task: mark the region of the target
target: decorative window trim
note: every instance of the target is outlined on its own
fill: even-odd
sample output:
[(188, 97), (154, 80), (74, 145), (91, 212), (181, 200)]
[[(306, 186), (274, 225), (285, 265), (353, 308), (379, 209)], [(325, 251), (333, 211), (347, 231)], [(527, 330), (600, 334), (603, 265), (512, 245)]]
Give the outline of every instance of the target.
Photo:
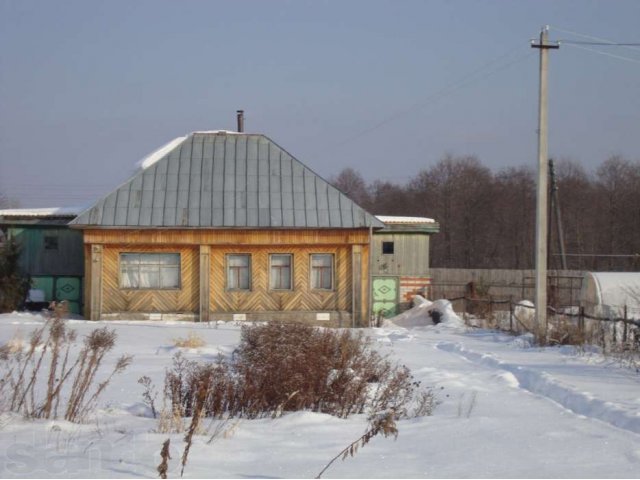
[[(284, 292), (291, 291), (295, 288), (293, 282), (294, 278), (293, 271), (294, 267), (293, 254), (289, 253), (269, 253), (269, 290)], [(272, 261), (275, 256), (285, 257), (289, 257), (289, 263), (288, 267), (274, 267), (277, 268), (288, 268), (289, 272), (289, 287), (285, 288), (281, 287), (274, 287), (272, 284), (272, 270), (274, 266)]]
[[(313, 253), (309, 255), (309, 284), (310, 290), (315, 291), (325, 291), (323, 292), (335, 291), (335, 253)], [(330, 288), (322, 287), (318, 287), (314, 285), (314, 271), (318, 269), (318, 268), (330, 270), (330, 281), (331, 283)], [(331, 258), (331, 267), (313, 267), (313, 258), (317, 256), (327, 256)], [(325, 276), (321, 274), (321, 279)]]
[[(250, 292), (252, 289), (252, 255), (249, 253), (231, 253), (225, 255), (225, 290), (232, 292)], [(230, 268), (238, 269), (243, 268), (247, 268), (247, 282), (248, 284), (246, 288), (242, 287), (230, 287)], [(246, 257), (248, 260), (246, 267), (231, 267), (229, 262), (231, 257)]]
[[(121, 290), (143, 291), (158, 290), (181, 290), (182, 273), (181, 270), (182, 262), (181, 253), (177, 252), (119, 252), (118, 265), (118, 285)], [(154, 262), (123, 263), (123, 260), (128, 256), (135, 256), (133, 255), (145, 256), (149, 257), (162, 255), (177, 258), (177, 262), (172, 263)], [(157, 267), (158, 281), (158, 285), (144, 286), (140, 286), (140, 280), (141, 268), (143, 266), (148, 268)], [(177, 268), (177, 285), (163, 286), (163, 271), (167, 272)], [(124, 269), (131, 270), (134, 275), (137, 269), (137, 280), (138, 286), (125, 285)]]

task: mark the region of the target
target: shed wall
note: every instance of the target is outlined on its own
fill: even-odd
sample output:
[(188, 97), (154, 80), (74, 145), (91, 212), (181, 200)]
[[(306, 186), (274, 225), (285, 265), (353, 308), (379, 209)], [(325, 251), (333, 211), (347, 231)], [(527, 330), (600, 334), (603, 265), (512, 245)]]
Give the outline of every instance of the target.
[[(372, 270), (372, 275), (401, 275), (423, 277), (429, 276), (429, 234), (401, 233), (377, 233), (373, 235), (372, 244), (373, 263)], [(394, 254), (382, 254), (382, 242), (394, 242)]]
[[(31, 227), (16, 227), (8, 228), (9, 237), (15, 239), (22, 248), (18, 266), (25, 273), (31, 275), (42, 275), (73, 276), (82, 277), (84, 273), (83, 256), (83, 241), (81, 232), (64, 227), (47, 227), (43, 226)], [(57, 239), (57, 249), (45, 249), (45, 237), (53, 237)]]

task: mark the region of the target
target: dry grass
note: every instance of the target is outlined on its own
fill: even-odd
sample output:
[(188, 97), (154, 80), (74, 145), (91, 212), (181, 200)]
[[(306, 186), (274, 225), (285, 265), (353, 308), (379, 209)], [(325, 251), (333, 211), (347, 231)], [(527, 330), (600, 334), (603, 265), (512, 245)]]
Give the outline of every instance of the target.
[[(123, 371), (131, 362), (131, 356), (122, 356), (108, 377), (94, 387), (96, 377), (105, 356), (115, 345), (116, 333), (105, 328), (95, 330), (84, 339), (83, 345), (77, 354), (71, 353), (77, 339), (76, 332), (67, 328), (64, 318), (68, 312), (66, 302), (54, 306), (53, 314), (42, 326), (31, 333), (28, 344), (17, 349), (14, 344), (3, 345), (0, 349), (1, 368), (0, 387), (1, 409), (21, 413), (30, 418), (57, 418), (61, 406), (66, 421), (81, 422), (95, 405), (99, 396), (103, 393), (113, 376)], [(66, 397), (62, 399), (62, 393), (66, 390), (70, 391)], [(70, 389), (62, 388), (70, 383)]]
[(180, 337), (173, 339), (173, 345), (177, 347), (184, 348), (201, 348), (207, 344), (201, 336), (194, 332), (190, 332), (185, 339)]

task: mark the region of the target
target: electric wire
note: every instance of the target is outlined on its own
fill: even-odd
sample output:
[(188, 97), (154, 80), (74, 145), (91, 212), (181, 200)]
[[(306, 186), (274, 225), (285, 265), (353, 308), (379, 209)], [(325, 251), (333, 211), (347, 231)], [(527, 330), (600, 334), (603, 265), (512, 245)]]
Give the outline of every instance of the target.
[(397, 112), (387, 117), (375, 124), (333, 145), (330, 149), (336, 149), (352, 142), (400, 118), (416, 111), (420, 110), (452, 93), (461, 89), (478, 80), (482, 80), (515, 64), (531, 56), (535, 52), (529, 52), (491, 70), (486, 70), (511, 56), (516, 52), (520, 50), (523, 46), (519, 45), (517, 47), (487, 62), (480, 67), (463, 76), (458, 80), (440, 89), (427, 97), (423, 100), (403, 110)]
[(606, 52), (591, 48), (581, 45), (567, 43), (566, 45), (572, 47), (592, 52), (598, 54), (630, 62), (640, 64), (640, 60), (630, 57), (623, 56), (615, 54), (608, 52)]
[[(601, 42), (604, 42), (610, 45), (615, 45), (620, 43), (609, 39), (594, 36), (573, 31), (554, 26), (549, 26), (549, 28), (559, 32), (566, 33), (577, 36)], [(632, 44), (627, 45), (621, 44), (619, 46), (632, 50), (640, 52), (640, 47), (637, 47)]]

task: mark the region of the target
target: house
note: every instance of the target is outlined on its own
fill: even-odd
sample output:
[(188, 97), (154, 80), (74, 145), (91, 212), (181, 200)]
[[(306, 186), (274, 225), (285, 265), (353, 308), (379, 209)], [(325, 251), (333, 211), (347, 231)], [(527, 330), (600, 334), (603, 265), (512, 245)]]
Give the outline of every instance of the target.
[(370, 313), (370, 248), (373, 232), (384, 227), (383, 223), (364, 210), (266, 136), (224, 131), (194, 132), (173, 141), (143, 161), (139, 170), (128, 180), (70, 222), (70, 227), (82, 232), (85, 263), (85, 317), (92, 319), (118, 319), (263, 320), (270, 319), (308, 322), (336, 326), (367, 326)]
[(45, 209), (14, 209), (0, 210), (0, 238), (13, 239), (20, 247), (20, 255), (18, 261), (20, 272), (31, 280), (32, 288), (42, 290), (46, 302), (68, 300), (70, 312), (78, 314), (82, 312), (83, 302), (83, 277), (84, 273), (83, 256), (83, 242), (81, 232), (68, 229), (67, 225), (80, 211), (75, 208), (47, 208)]
[(371, 248), (372, 254), (371, 274), (372, 278), (372, 312), (375, 316), (380, 313), (385, 317), (391, 317), (410, 307), (413, 297), (417, 294), (428, 296), (431, 279), (429, 268), (429, 244), (430, 236), (439, 231), (439, 224), (431, 218), (394, 216), (377, 216), (377, 219), (384, 223), (384, 228), (373, 232)]

